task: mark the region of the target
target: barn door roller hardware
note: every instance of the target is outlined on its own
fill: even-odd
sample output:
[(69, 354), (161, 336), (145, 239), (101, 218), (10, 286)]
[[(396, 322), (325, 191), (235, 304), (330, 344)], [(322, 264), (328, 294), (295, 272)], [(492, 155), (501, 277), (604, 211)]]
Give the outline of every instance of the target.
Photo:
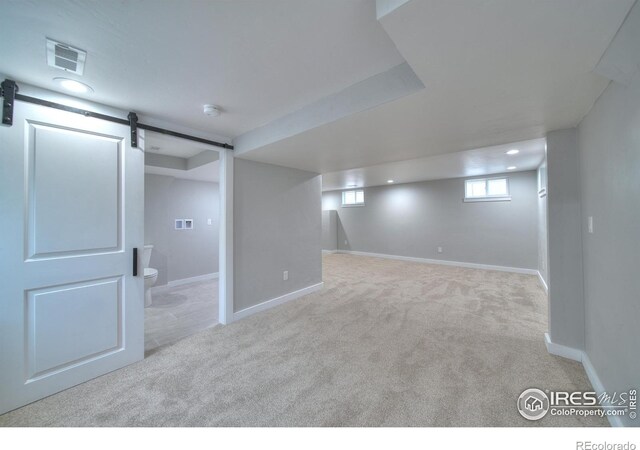
[(137, 132), (138, 124), (138, 119), (137, 114), (133, 112), (129, 112), (128, 116), (130, 128), (131, 138), (131, 146), (135, 148), (136, 147), (138, 146)]
[(2, 124), (11, 126), (13, 122), (13, 109), (15, 98), (18, 88), (15, 82), (7, 79), (3, 81), (0, 85), (0, 93), (3, 97), (2, 120)]
[(13, 111), (15, 100), (39, 105), (82, 115), (86, 117), (90, 117), (130, 126), (131, 130), (131, 147), (138, 147), (138, 129), (142, 129), (189, 140), (226, 149), (233, 150), (233, 146), (229, 144), (214, 141), (145, 124), (138, 122), (138, 118), (136, 113), (130, 112), (127, 119), (120, 118), (69, 106), (37, 98), (24, 95), (18, 93), (19, 88), (14, 80), (5, 79), (1, 84), (0, 94), (3, 98), (2, 119), (2, 124), (11, 126), (13, 122)]

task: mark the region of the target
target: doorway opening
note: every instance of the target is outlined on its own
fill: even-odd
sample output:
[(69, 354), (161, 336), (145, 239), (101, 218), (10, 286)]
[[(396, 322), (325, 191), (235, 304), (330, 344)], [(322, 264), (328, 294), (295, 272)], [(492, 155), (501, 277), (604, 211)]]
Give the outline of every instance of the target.
[(143, 259), (145, 278), (145, 352), (147, 353), (219, 324), (219, 301), (221, 197), (220, 180), (221, 176), (220, 153), (213, 146), (148, 131), (144, 135), (145, 167), (145, 212), (144, 216), (145, 244)]

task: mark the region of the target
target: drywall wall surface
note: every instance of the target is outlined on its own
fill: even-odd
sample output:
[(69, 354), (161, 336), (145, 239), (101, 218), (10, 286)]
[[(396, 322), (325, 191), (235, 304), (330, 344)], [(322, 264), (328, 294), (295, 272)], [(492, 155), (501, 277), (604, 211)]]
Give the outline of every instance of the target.
[[(235, 158), (234, 165), (234, 307), (235, 312), (322, 282), (321, 176), (314, 173)], [(283, 279), (283, 271), (288, 271), (288, 280)]]
[[(578, 127), (582, 197), (582, 233), (585, 311), (585, 345), (587, 355), (605, 389), (609, 392), (619, 392), (640, 387), (640, 228), (640, 71), (628, 87), (612, 81)], [(640, 427), (640, 419), (631, 420), (627, 415), (621, 419), (624, 425)], [(588, 217), (593, 217), (593, 233), (589, 232)], [(640, 50), (638, 42), (635, 54)]]
[(584, 350), (584, 314), (581, 227), (581, 203), (577, 128), (548, 132), (547, 139), (548, 230), (549, 332), (552, 342), (577, 349)]
[[(535, 170), (505, 174), (509, 179), (512, 201), (490, 202), (464, 202), (464, 178), (450, 179), (365, 188), (365, 206), (341, 207), (341, 191), (328, 191), (323, 194), (323, 208), (338, 210), (338, 249), (346, 250), (512, 267), (536, 270), (538, 265), (537, 246), (537, 183)], [(442, 253), (438, 253), (438, 247), (442, 247)]]
[(337, 211), (333, 210), (322, 210), (322, 250), (333, 251), (337, 250), (338, 229), (337, 216)]
[[(181, 179), (163, 175), (145, 174), (145, 243), (154, 245), (150, 263), (150, 267), (158, 269), (158, 279), (155, 286), (165, 285), (169, 282), (218, 272), (219, 261), (218, 257), (219, 237), (219, 187), (217, 183), (213, 183)], [(174, 220), (181, 218), (188, 218), (194, 221), (193, 230), (175, 231)], [(211, 218), (211, 226), (207, 223)]]

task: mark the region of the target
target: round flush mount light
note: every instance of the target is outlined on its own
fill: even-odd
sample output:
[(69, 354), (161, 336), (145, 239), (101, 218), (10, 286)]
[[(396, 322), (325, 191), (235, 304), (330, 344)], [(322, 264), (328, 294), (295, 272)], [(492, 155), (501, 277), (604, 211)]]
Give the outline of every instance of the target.
[(210, 104), (206, 104), (208, 105), (204, 105), (203, 110), (204, 114), (208, 116), (215, 117), (219, 116), (221, 114), (221, 110), (219, 106)]
[(393, 179), (389, 179), (388, 181), (387, 179), (387, 183), (394, 183), (394, 180)]
[(519, 150), (517, 149), (511, 149), (506, 152), (506, 154), (510, 155), (514, 155), (519, 153)]
[(57, 77), (52, 80), (66, 90), (75, 93), (90, 93), (94, 90), (88, 85), (73, 79), (65, 78), (61, 77)]
[(506, 168), (508, 169), (506, 170), (514, 170), (518, 167), (514, 166), (510, 166)]

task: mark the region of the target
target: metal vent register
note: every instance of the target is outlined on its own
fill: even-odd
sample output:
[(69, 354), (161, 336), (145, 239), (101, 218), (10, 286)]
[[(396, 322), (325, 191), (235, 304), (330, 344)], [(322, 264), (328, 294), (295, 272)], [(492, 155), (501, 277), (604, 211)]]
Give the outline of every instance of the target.
[(75, 48), (69, 45), (49, 39), (47, 39), (47, 62), (49, 66), (79, 75), (83, 75), (87, 52), (83, 50)]

